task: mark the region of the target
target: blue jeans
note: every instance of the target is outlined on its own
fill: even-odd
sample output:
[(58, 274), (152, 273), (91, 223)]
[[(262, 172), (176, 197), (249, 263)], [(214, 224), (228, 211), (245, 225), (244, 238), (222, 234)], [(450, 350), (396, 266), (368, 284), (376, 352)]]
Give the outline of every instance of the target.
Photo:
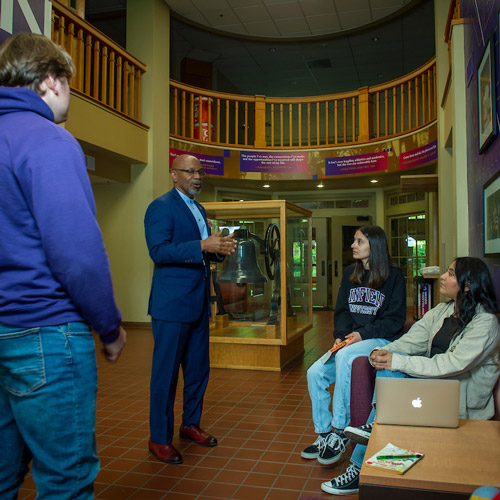
[[(351, 462), (361, 468), (364, 458), (366, 451), (367, 446), (357, 444), (354, 449), (351, 458)], [(390, 378), (411, 378), (410, 376), (402, 372), (386, 370), (377, 371), (376, 376), (377, 378), (381, 377)], [(366, 423), (369, 424), (373, 423), (375, 419), (375, 408), (376, 394), (374, 390), (374, 392), (372, 403), (372, 409)]]
[(33, 460), (32, 473), (37, 489), (37, 500), (93, 499), (93, 482), (99, 469), (95, 440), (95, 409), (97, 386), (97, 374), (94, 342), (89, 326), (83, 323), (70, 323), (58, 326), (34, 328), (16, 328), (0, 324), (0, 500), (16, 499), (31, 459)]
[[(389, 343), (387, 339), (378, 338), (361, 341), (339, 349), (324, 365), (319, 359), (307, 370), (308, 389), (312, 404), (313, 421), (316, 433), (330, 432), (332, 428), (343, 429), (347, 426), (350, 420), (350, 401), (351, 369), (354, 359), (362, 356), (366, 356), (376, 347), (383, 347)], [(330, 412), (330, 397), (329, 388), (332, 383), (335, 383), (332, 408)]]

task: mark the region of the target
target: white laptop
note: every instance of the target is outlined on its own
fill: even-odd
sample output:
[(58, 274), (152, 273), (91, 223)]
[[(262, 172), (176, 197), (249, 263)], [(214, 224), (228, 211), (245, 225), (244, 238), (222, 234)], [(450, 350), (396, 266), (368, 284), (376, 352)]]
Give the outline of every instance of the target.
[(394, 378), (376, 378), (376, 420), (378, 424), (386, 424), (435, 427), (458, 427), (460, 384), (458, 380), (440, 379)]

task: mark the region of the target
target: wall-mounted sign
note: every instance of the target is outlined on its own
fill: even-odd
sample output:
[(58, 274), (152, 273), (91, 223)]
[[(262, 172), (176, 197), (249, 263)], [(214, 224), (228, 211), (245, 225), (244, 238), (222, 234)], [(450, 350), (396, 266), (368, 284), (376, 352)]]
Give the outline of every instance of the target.
[(421, 165), (436, 160), (438, 155), (437, 150), (437, 140), (436, 140), (428, 144), (412, 150), (405, 152), (400, 152), (400, 169), (404, 169)]
[(383, 170), (387, 170), (388, 166), (387, 159), (388, 155), (386, 151), (382, 152), (373, 153), (351, 156), (343, 156), (325, 159), (325, 175), (327, 176), (351, 174), (364, 173)]
[(247, 172), (274, 173), (308, 172), (308, 152), (302, 152), (295, 153), (291, 152), (256, 152), (240, 151), (240, 172)]
[(177, 149), (170, 148), (169, 167), (171, 167), (174, 158), (180, 155), (184, 154), (188, 154), (195, 157), (199, 159), (201, 163), (204, 170), (206, 171), (207, 175), (215, 175), (224, 176), (224, 157), (209, 155), (198, 153), (190, 152)]

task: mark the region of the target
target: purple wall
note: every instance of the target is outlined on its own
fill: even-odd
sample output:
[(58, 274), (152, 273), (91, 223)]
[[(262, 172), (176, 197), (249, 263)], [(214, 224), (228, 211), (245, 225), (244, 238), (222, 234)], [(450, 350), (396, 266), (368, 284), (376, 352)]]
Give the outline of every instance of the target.
[[(466, 22), (465, 27), (465, 66), (472, 69), (471, 77), (467, 83), (466, 93), (467, 131), (468, 142), (467, 147), (468, 179), (469, 226), (470, 236), (469, 251), (471, 256), (480, 257), (486, 261), (491, 271), (497, 294), (500, 300), (500, 258), (484, 258), (483, 193), (483, 186), (494, 174), (500, 170), (500, 134), (496, 136), (483, 153), (479, 155), (478, 140), (478, 106), (477, 69), (485, 44), (492, 32), (494, 36), (495, 78), (497, 122), (498, 118), (499, 74), (498, 15), (500, 0), (481, 1), (467, 0), (460, 0), (461, 16)], [(481, 30), (484, 37), (484, 44)]]

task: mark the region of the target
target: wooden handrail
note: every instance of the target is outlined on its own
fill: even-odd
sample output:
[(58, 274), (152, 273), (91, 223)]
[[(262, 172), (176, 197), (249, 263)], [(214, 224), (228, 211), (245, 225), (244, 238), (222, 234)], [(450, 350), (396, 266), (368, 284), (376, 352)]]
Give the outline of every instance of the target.
[(300, 149), (330, 147), (349, 144), (357, 144), (384, 139), (411, 132), (428, 125), (436, 120), (436, 62), (434, 58), (421, 67), (404, 76), (383, 84), (338, 94), (290, 98), (238, 95), (203, 89), (170, 80), (171, 114), (171, 137), (198, 142), (205, 142), (220, 146), (275, 149)]
[(141, 77), (146, 70), (145, 64), (140, 61), (104, 34), (56, 0), (52, 0), (52, 40), (65, 47), (74, 60), (76, 72), (70, 83), (71, 88), (129, 118), (140, 123), (140, 99)]

